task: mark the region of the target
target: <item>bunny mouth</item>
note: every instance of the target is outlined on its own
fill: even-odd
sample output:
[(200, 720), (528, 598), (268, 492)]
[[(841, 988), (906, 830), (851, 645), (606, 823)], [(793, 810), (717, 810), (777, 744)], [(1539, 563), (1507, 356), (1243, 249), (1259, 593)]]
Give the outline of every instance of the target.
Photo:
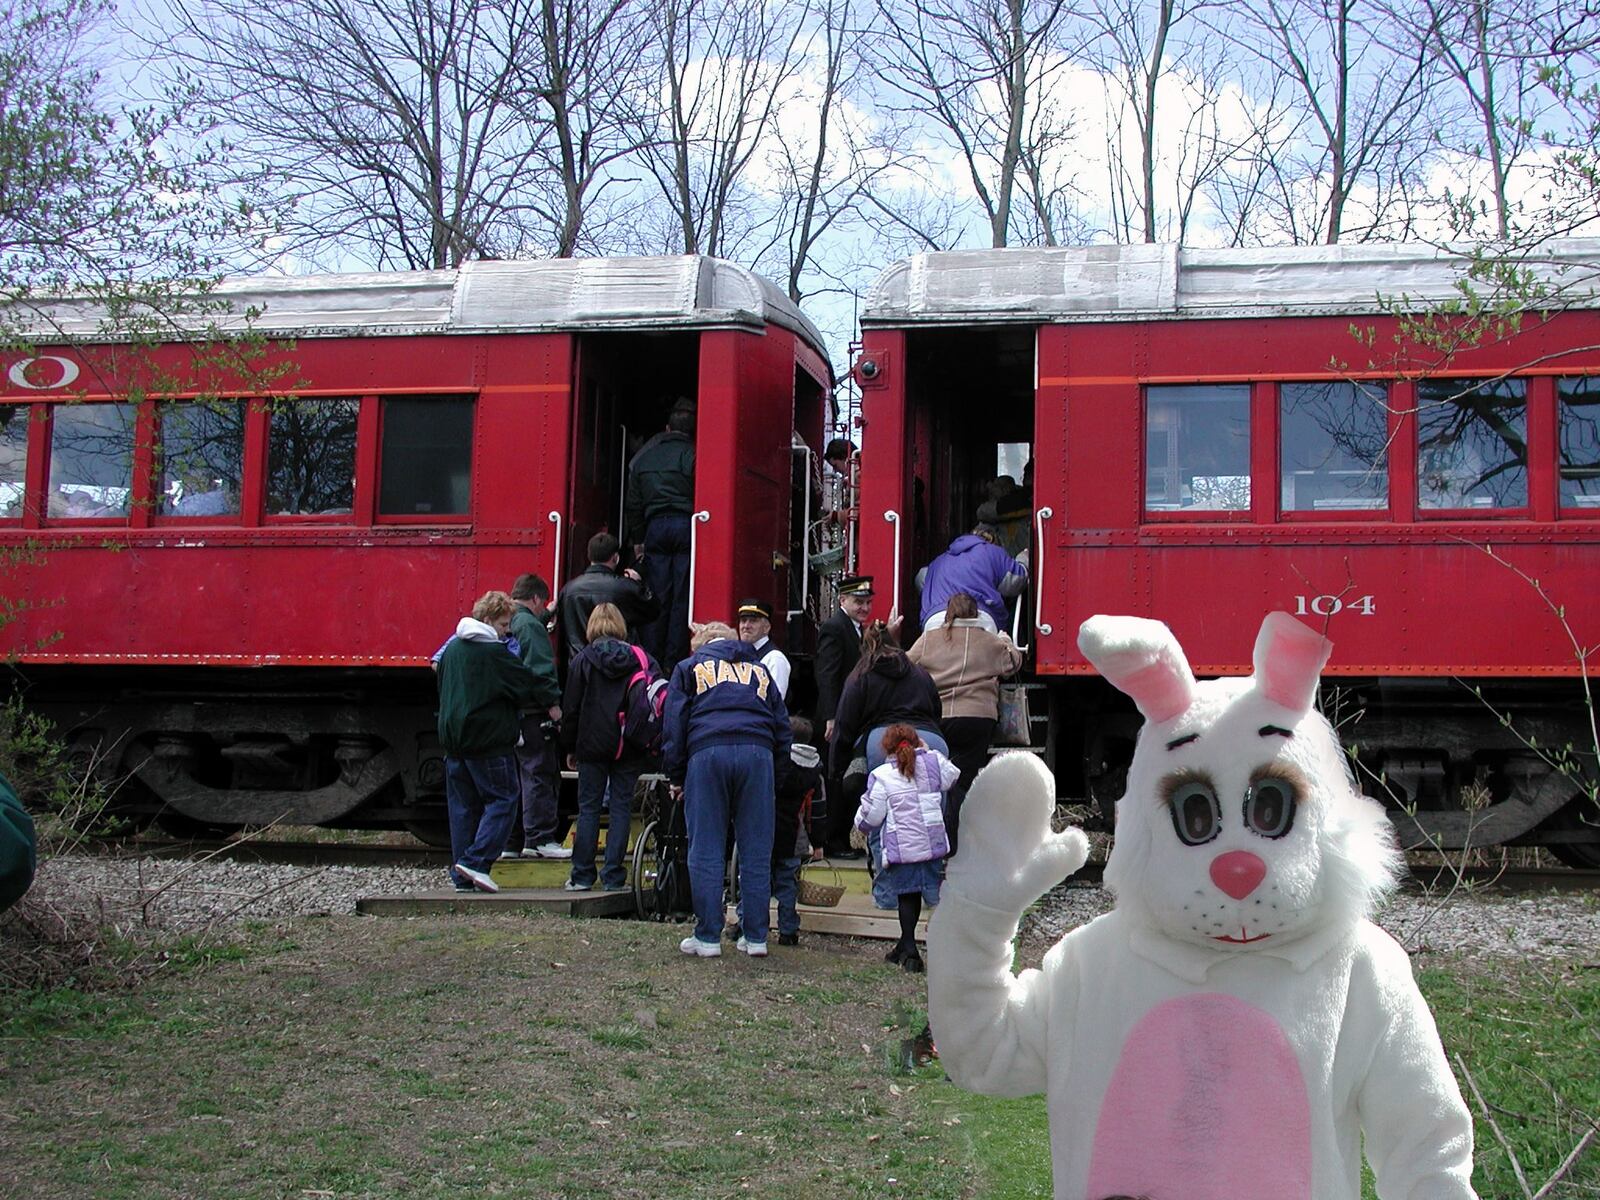
[(1269, 932), (1251, 936), (1241, 927), (1240, 936), (1234, 936), (1228, 935), (1216, 937), (1212, 940), (1233, 944), (1247, 944), (1263, 940), (1272, 936)]

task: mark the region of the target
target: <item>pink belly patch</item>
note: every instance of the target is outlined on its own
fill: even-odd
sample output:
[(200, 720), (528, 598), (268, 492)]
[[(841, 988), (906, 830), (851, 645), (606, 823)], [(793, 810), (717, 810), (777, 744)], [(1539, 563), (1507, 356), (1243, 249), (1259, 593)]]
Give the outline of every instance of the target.
[(1311, 1200), (1310, 1104), (1299, 1063), (1277, 1022), (1265, 1012), (1229, 995), (1207, 994), (1165, 1001), (1142, 1018), (1128, 1036), (1101, 1106), (1088, 1179), (1089, 1199), (1125, 1194), (1156, 1200)]

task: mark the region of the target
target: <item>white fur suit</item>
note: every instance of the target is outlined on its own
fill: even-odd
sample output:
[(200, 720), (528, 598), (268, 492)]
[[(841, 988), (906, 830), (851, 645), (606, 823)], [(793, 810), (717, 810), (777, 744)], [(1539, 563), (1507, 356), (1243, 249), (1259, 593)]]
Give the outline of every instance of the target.
[(1032, 754), (1005, 755), (981, 773), (963, 810), (962, 843), (929, 930), (929, 1014), (947, 1072), (964, 1088), (997, 1095), (1047, 1094), (1056, 1200), (1358, 1200), (1363, 1137), (1382, 1200), (1471, 1200), (1472, 1125), (1404, 951), (1367, 917), (1393, 881), (1398, 858), (1380, 805), (1359, 795), (1331, 726), (1312, 706), (1330, 643), (1284, 613), (1267, 617), (1255, 645), (1253, 677), (1197, 683), (1171, 632), (1159, 622), (1123, 617), (1092, 617), (1079, 632), (1082, 653), (1145, 714), (1105, 875), (1116, 909), (1062, 938), (1037, 970), (1011, 973), (1013, 939), (1024, 908), (1086, 860), (1086, 840), (1078, 829), (1052, 834), (1053, 780)]

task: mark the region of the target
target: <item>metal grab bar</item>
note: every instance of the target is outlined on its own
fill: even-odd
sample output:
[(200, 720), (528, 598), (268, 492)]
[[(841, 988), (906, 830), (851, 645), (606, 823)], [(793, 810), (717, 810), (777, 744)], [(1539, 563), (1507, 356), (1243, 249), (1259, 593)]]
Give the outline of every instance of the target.
[(1029, 646), (1020, 642), (1020, 631), (1022, 622), (1023, 606), (1021, 602), (1023, 597), (1019, 594), (1016, 598), (1016, 606), (1013, 617), (1011, 636), (1014, 645), (1019, 651), (1026, 652)]
[(809, 444), (801, 446), (791, 446), (791, 454), (800, 453), (804, 455), (804, 499), (800, 541), (801, 557), (801, 588), (799, 593), (801, 606), (798, 610), (791, 608), (786, 610), (786, 616), (804, 615), (809, 597), (809, 574), (811, 555), (811, 515), (813, 452)]
[(551, 597), (555, 598), (559, 594), (561, 583), (561, 567), (562, 563), (561, 552), (562, 541), (561, 520), (561, 513), (553, 510), (548, 513), (547, 519), (555, 525), (554, 544), (554, 557), (551, 584)]
[(894, 525), (893, 583), (892, 592), (892, 600), (889, 618), (892, 622), (899, 614), (901, 574), (901, 545), (900, 514), (894, 510), (887, 510), (884, 514), (884, 519)]
[(1053, 508), (1046, 506), (1037, 510), (1035, 520), (1037, 537), (1038, 559), (1037, 564), (1029, 564), (1037, 571), (1036, 580), (1035, 624), (1039, 636), (1050, 636), (1054, 628), (1043, 620), (1042, 599), (1046, 548), (1043, 529), (1044, 521), (1053, 517)]
[(701, 510), (692, 514), (690, 538), (687, 610), (689, 624), (692, 628), (694, 624), (694, 610), (698, 533), (698, 525), (709, 521), (711, 514), (706, 510)]

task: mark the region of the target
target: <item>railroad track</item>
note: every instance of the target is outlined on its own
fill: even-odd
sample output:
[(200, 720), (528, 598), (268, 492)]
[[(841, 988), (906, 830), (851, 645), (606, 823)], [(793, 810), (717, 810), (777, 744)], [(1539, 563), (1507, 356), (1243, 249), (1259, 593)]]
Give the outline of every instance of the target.
[[(171, 858), (211, 856), (237, 861), (301, 865), (391, 866), (432, 868), (449, 866), (449, 852), (445, 848), (330, 842), (244, 841), (238, 842), (142, 838), (101, 844), (97, 852), (120, 857), (152, 857)], [(1562, 868), (1503, 868), (1473, 867), (1460, 871), (1462, 884), (1501, 893), (1553, 891), (1570, 892), (1600, 890), (1600, 871)], [(1457, 879), (1450, 869), (1434, 865), (1414, 865), (1401, 886), (1413, 890), (1449, 888)], [(1102, 880), (1103, 864), (1097, 861), (1086, 864), (1073, 878), (1078, 885), (1099, 886)]]

